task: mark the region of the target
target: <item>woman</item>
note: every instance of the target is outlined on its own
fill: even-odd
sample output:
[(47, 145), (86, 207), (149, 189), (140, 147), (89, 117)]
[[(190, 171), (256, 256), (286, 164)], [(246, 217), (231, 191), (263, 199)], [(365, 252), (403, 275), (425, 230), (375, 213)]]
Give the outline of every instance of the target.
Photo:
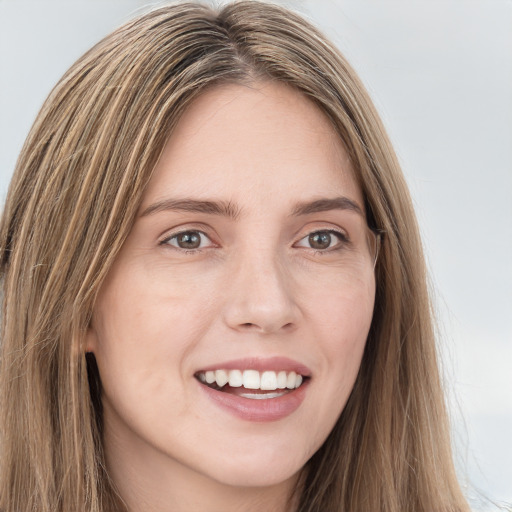
[(95, 46), (66, 73), (46, 102), (25, 144), (11, 185), (1, 225), (3, 295), (1, 381), (2, 388), (0, 502), (2, 511), (221, 510), (324, 511), (467, 511), (453, 468), (445, 409), (439, 380), (422, 251), (409, 195), (384, 129), (361, 83), (339, 52), (305, 21), (283, 8), (257, 2), (238, 2), (216, 11), (192, 3), (164, 7), (131, 21)]

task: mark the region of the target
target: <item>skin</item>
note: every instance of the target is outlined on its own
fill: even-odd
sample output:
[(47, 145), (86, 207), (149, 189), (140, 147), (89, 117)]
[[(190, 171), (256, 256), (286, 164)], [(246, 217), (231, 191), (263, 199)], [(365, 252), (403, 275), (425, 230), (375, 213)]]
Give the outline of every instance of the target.
[[(103, 385), (105, 444), (108, 470), (131, 511), (284, 511), (301, 469), (324, 441), (340, 415), (356, 379), (373, 312), (375, 283), (364, 214), (347, 208), (293, 215), (296, 204), (341, 196), (351, 199), (364, 212), (362, 196), (343, 145), (323, 113), (301, 94), (282, 84), (258, 83), (250, 86), (222, 85), (201, 95), (182, 117), (167, 144), (143, 198), (140, 215), (100, 291), (87, 339), (87, 350), (95, 353)], [(292, 358), (312, 370), (304, 401), (293, 413), (277, 421), (255, 422), (239, 418), (224, 410), (207, 397), (193, 374), (206, 367), (224, 361), (249, 357), (263, 358), (277, 356)], [(171, 198), (229, 202), (236, 216), (151, 207)], [(312, 249), (309, 233), (334, 229), (350, 239), (347, 244), (331, 233), (331, 247)], [(175, 235), (185, 229), (201, 237), (201, 246), (190, 250), (180, 248)]]

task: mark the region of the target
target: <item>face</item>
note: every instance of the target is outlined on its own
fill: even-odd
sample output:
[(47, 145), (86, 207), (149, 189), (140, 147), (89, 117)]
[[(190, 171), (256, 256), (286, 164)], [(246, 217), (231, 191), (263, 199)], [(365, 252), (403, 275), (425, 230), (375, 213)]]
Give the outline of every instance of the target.
[(102, 382), (107, 459), (110, 465), (126, 464), (154, 474), (154, 479), (186, 473), (233, 486), (270, 486), (293, 478), (325, 440), (342, 411), (356, 379), (373, 312), (375, 284), (362, 196), (343, 146), (325, 116), (303, 96), (284, 85), (260, 84), (252, 86), (222, 85), (201, 95), (182, 117), (165, 148), (144, 196), (137, 220), (98, 296), (86, 348), (95, 353)]

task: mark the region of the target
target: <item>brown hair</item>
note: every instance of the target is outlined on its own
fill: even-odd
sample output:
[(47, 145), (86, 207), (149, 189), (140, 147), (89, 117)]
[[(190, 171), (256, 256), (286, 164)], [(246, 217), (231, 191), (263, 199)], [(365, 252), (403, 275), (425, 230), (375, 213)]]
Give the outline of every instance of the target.
[(25, 511), (52, 512), (122, 510), (122, 506), (105, 471), (101, 439), (101, 386), (93, 358), (85, 356), (83, 344), (97, 292), (130, 230), (143, 193), (163, 147), (184, 109), (206, 88), (221, 83), (249, 83), (255, 80), (277, 80), (297, 89), (322, 109), (345, 143), (365, 199), (370, 226), (385, 231), (385, 240), (376, 267), (376, 306), (361, 368), (350, 399), (332, 433), (306, 466), (300, 494), (299, 512), (328, 511), (451, 512), (468, 510), (454, 473), (445, 408), (439, 376), (422, 248), (408, 191), (387, 135), (362, 84), (341, 54), (308, 22), (279, 6), (246, 0), (215, 10), (191, 2), (159, 8), (126, 24), (92, 48), (65, 74), (44, 104), (19, 157), (0, 226), (0, 264), (3, 292), (0, 382), (1, 427), (0, 508), (5, 512)]

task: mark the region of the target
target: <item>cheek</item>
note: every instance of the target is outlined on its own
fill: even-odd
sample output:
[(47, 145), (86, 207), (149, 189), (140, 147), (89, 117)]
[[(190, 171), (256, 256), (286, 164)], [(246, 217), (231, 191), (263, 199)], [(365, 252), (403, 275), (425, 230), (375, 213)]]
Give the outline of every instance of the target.
[(314, 344), (317, 358), (318, 378), (312, 381), (313, 392), (310, 397), (317, 421), (308, 420), (308, 436), (309, 442), (307, 454), (312, 454), (320, 447), (334, 427), (343, 410), (353, 388), (359, 369), (373, 315), (374, 295), (375, 294), (373, 276), (368, 274), (367, 278), (362, 277), (360, 280), (334, 279), (325, 282), (321, 293), (309, 295), (307, 308), (309, 312), (310, 338)]
[(312, 315), (316, 318), (314, 323), (316, 331), (314, 333), (323, 360), (322, 364), (326, 374), (326, 387), (330, 391), (324, 396), (332, 403), (344, 403), (351, 391), (358, 373), (373, 315), (375, 288), (373, 275), (366, 279), (362, 279), (351, 282), (346, 281), (335, 286), (330, 287), (323, 296), (323, 301), (318, 297), (311, 306)]
[(326, 344), (334, 351), (342, 351), (364, 344), (372, 321), (375, 296), (375, 284), (373, 273), (362, 271), (358, 278), (335, 278), (325, 282), (320, 292), (310, 295), (306, 307), (318, 328), (322, 333)]
[(94, 320), (106, 339), (116, 339), (124, 345), (131, 343), (134, 349), (147, 349), (151, 346), (148, 342), (168, 344), (177, 349), (182, 340), (186, 341), (190, 336), (180, 336), (180, 333), (189, 333), (200, 332), (204, 326), (206, 314), (214, 302), (205, 290), (212, 289), (202, 276), (159, 267), (155, 265), (139, 265), (125, 266), (115, 270), (102, 290), (96, 304)]
[(186, 371), (187, 354), (191, 352), (207, 327), (207, 319), (212, 315), (208, 312), (214, 302), (202, 292), (203, 288), (199, 283), (192, 280), (177, 283), (162, 276), (158, 279), (150, 272), (124, 270), (113, 274), (102, 290), (98, 299), (93, 320), (90, 348), (95, 354), (105, 390), (116, 388), (130, 390), (138, 395), (156, 392), (166, 383), (177, 385), (187, 376)]
[(94, 350), (102, 383), (105, 419), (119, 431), (119, 425), (128, 425), (143, 438), (152, 438), (155, 428), (164, 421), (170, 431), (163, 436), (171, 436), (173, 419), (187, 414), (190, 373), (189, 354), (193, 354), (207, 327), (207, 319), (213, 314), (210, 310), (212, 301), (199, 292), (200, 286), (192, 283), (176, 285), (168, 280), (148, 278), (147, 272), (123, 272), (123, 280), (114, 274), (102, 291), (98, 299), (93, 320)]

